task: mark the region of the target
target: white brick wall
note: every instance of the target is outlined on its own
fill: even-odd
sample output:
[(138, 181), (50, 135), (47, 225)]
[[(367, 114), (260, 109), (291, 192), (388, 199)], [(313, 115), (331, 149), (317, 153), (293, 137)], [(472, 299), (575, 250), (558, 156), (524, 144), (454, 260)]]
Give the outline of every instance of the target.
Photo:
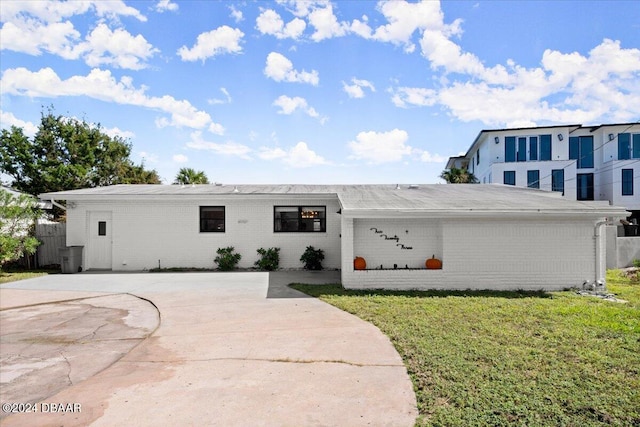
[[(340, 215), (336, 213), (340, 207), (336, 197), (305, 199), (293, 197), (281, 197), (270, 199), (256, 197), (246, 198), (234, 197), (225, 199), (166, 201), (151, 200), (147, 201), (91, 202), (76, 203), (77, 207), (68, 211), (67, 245), (87, 245), (87, 216), (89, 211), (112, 211), (113, 248), (112, 252), (113, 270), (144, 270), (158, 267), (158, 259), (162, 268), (178, 267), (215, 268), (214, 260), (217, 248), (231, 246), (243, 256), (238, 267), (252, 267), (258, 256), (256, 248), (280, 247), (280, 268), (301, 268), (300, 257), (308, 244), (325, 251), (324, 268), (340, 268)], [(273, 231), (273, 209), (274, 205), (309, 206), (326, 206), (326, 233), (277, 233)], [(226, 206), (225, 233), (199, 233), (199, 206)]]
[[(443, 270), (385, 270), (353, 271), (353, 254), (343, 258), (343, 286), (351, 288), (426, 289), (562, 289), (574, 286), (580, 286), (585, 279), (593, 280), (595, 273), (595, 258), (594, 221), (568, 221), (555, 218), (530, 220), (441, 220), (442, 254), (435, 253), (443, 262)], [(429, 240), (429, 236), (436, 236), (433, 220), (426, 219), (404, 224), (411, 227), (410, 232)], [(436, 238), (430, 247), (429, 243), (415, 244), (417, 250), (410, 256), (421, 258), (422, 263), (431, 255), (432, 247), (437, 246)], [(385, 255), (383, 250), (372, 248), (367, 249), (357, 241), (353, 244), (364, 254), (368, 254), (376, 261)], [(367, 223), (356, 219), (355, 233), (358, 234), (359, 226)], [(387, 264), (393, 265), (393, 251), (389, 251)], [(421, 223), (426, 231), (419, 231)]]

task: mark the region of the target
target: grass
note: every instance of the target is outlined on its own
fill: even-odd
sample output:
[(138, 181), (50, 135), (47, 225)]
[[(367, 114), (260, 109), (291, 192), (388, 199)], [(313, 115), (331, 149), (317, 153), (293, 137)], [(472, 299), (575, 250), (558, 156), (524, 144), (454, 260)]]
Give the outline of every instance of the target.
[(640, 284), (627, 279), (614, 270), (608, 274), (608, 289), (629, 302), (622, 304), (589, 297), (581, 297), (572, 292), (444, 292), (347, 291), (338, 285), (291, 285), (296, 289), (308, 293), (374, 324), (388, 336), (403, 359), (413, 383), (419, 410), (416, 426), (599, 426), (603, 425), (640, 426)]
[(12, 282), (20, 280), (28, 279), (45, 275), (52, 273), (52, 271), (46, 270), (37, 270), (33, 271), (0, 271), (0, 284)]

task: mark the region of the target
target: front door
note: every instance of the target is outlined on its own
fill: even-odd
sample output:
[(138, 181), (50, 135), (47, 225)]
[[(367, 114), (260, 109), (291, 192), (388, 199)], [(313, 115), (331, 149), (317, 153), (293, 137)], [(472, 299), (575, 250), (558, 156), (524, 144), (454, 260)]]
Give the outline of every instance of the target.
[(89, 234), (87, 260), (87, 269), (112, 269), (112, 229), (111, 212), (89, 212), (89, 223), (88, 230)]

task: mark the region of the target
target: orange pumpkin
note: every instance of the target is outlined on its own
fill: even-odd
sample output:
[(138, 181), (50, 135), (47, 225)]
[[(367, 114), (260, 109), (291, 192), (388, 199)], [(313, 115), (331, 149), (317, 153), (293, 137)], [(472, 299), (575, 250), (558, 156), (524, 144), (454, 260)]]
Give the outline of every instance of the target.
[(360, 257), (356, 257), (354, 260), (354, 269), (357, 270), (362, 270), (366, 269), (366, 262), (364, 258)]
[(436, 256), (434, 254), (431, 259), (427, 259), (425, 264), (427, 269), (442, 269), (442, 261), (434, 257)]

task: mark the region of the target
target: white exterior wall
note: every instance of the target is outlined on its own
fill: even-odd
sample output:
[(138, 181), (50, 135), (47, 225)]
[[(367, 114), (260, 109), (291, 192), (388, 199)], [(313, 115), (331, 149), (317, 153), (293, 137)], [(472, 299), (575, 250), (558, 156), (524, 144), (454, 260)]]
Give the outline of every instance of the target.
[[(410, 234), (428, 240), (415, 245), (411, 255), (397, 254), (395, 248), (387, 247), (382, 239), (376, 246), (373, 238), (370, 247), (366, 247), (356, 240), (352, 245), (358, 249), (349, 253), (346, 237), (351, 231), (354, 236), (370, 233), (368, 225), (372, 222), (382, 224), (396, 220), (343, 220), (343, 266), (342, 275), (343, 287), (357, 289), (377, 288), (396, 289), (541, 289), (554, 290), (581, 286), (584, 280), (595, 280), (596, 268), (596, 256), (594, 232), (595, 221), (579, 221), (556, 218), (531, 218), (523, 220), (465, 219), (443, 219), (435, 222), (431, 219), (404, 221), (402, 225), (410, 228)], [(353, 266), (353, 255), (364, 257), (370, 267), (369, 257), (377, 262), (383, 258), (392, 267), (394, 260), (400, 259), (400, 266), (404, 267), (403, 258), (424, 266), (424, 261), (434, 253), (443, 261), (443, 270), (376, 270), (354, 271)], [(438, 235), (442, 235), (440, 256), (437, 251)], [(441, 232), (434, 232), (432, 228), (440, 226)], [(423, 226), (427, 231), (420, 231)]]
[[(90, 269), (92, 265), (87, 265), (89, 246), (87, 217), (91, 211), (110, 211), (112, 215), (112, 270), (137, 271), (158, 267), (158, 260), (162, 268), (177, 267), (215, 268), (216, 249), (231, 246), (243, 256), (238, 266), (242, 268), (251, 268), (259, 257), (256, 252), (258, 248), (280, 247), (280, 268), (303, 268), (299, 259), (308, 244), (325, 251), (323, 266), (330, 269), (340, 267), (340, 215), (336, 213), (340, 207), (336, 197), (318, 198), (289, 197), (263, 198), (249, 195), (247, 198), (232, 197), (203, 200), (136, 200), (99, 202), (95, 201), (75, 202), (76, 207), (67, 211), (67, 245), (85, 245), (83, 253), (83, 268)], [(293, 233), (289, 232), (274, 232), (274, 206), (326, 206), (326, 232)], [(225, 206), (225, 233), (199, 231), (199, 206)]]
[[(540, 170), (540, 189), (551, 190), (551, 169), (564, 169), (565, 187), (564, 197), (570, 200), (576, 200), (576, 173), (594, 173), (594, 200), (608, 200), (614, 205), (623, 206), (630, 210), (640, 210), (640, 165), (637, 159), (618, 161), (618, 133), (640, 133), (640, 125), (623, 125), (604, 126), (593, 131), (589, 127), (576, 129), (570, 126), (564, 127), (503, 130), (483, 134), (475, 150), (468, 155), (469, 168), (481, 183), (503, 183), (503, 171), (516, 171), (516, 186), (527, 187), (527, 170)], [(505, 136), (521, 137), (538, 136), (543, 134), (550, 134), (552, 138), (552, 161), (505, 162)], [(577, 169), (575, 160), (569, 160), (569, 138), (573, 136), (592, 136), (594, 140), (594, 168)], [(623, 168), (634, 168), (634, 196), (621, 196), (621, 172)], [(480, 163), (476, 165), (476, 154), (480, 151)], [(615, 137), (610, 140), (610, 133)], [(498, 136), (498, 144), (494, 143)], [(526, 152), (529, 160), (530, 153)], [(558, 136), (562, 134), (562, 141)]]

